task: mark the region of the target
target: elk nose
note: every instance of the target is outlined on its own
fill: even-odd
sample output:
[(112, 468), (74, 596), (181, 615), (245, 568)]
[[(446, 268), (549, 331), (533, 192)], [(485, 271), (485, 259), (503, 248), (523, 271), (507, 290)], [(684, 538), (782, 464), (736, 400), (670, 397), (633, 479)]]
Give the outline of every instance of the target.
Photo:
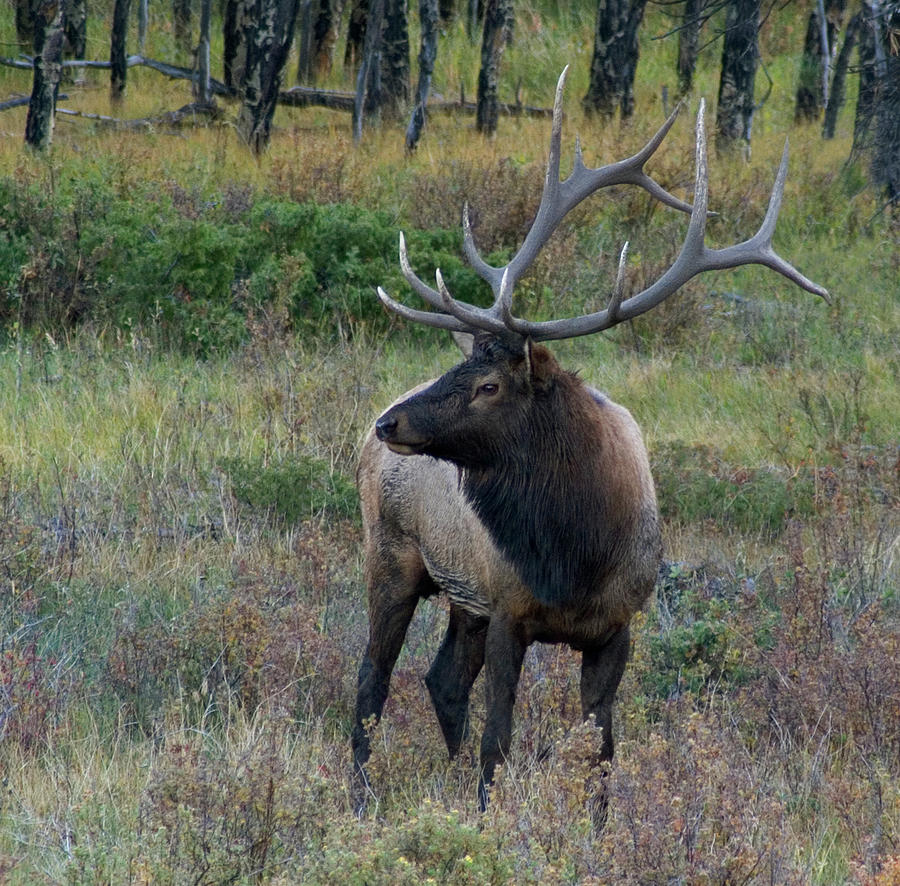
[(393, 436), (397, 429), (398, 421), (396, 417), (390, 416), (383, 416), (375, 422), (375, 428), (378, 439), (383, 441)]

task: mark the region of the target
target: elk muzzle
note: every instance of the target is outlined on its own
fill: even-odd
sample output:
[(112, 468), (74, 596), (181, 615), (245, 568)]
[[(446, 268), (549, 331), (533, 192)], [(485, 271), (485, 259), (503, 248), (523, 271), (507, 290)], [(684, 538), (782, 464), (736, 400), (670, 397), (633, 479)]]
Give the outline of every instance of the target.
[(412, 455), (420, 453), (431, 442), (429, 438), (415, 432), (410, 426), (406, 413), (395, 407), (389, 410), (375, 421), (375, 432), (378, 439), (386, 444), (391, 451), (403, 455)]

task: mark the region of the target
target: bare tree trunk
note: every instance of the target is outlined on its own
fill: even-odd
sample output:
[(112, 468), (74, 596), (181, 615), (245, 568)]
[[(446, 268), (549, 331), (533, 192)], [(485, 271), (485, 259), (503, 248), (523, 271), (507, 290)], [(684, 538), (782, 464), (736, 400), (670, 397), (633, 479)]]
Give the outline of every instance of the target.
[(328, 74), (331, 70), (334, 47), (337, 41), (337, 28), (340, 23), (340, 9), (335, 0), (302, 0), (300, 10), (297, 82), (313, 84), (319, 78)]
[(383, 42), (382, 34), (384, 26), (385, 0), (371, 0), (368, 4), (368, 18), (366, 22), (364, 50), (357, 76), (357, 84), (352, 121), (353, 140), (358, 144), (361, 140), (364, 121), (376, 114), (381, 105), (381, 78), (382, 70), (381, 57)]
[(192, 90), (194, 101), (201, 104), (209, 104), (211, 100), (210, 83), (210, 34), (211, 0), (201, 0), (200, 19), (200, 37), (196, 51), (195, 76), (193, 83)]
[(364, 57), (367, 26), (369, 15), (369, 0), (354, 0), (349, 17), (344, 63), (345, 68), (352, 71), (358, 71)]
[(192, 15), (191, 0), (173, 0), (172, 10), (173, 14), (173, 33), (176, 46), (185, 53), (190, 53), (192, 48), (191, 31), (191, 21)]
[(900, 34), (900, 4), (896, 3), (884, 5), (883, 46), (884, 52), (881, 78), (876, 93), (874, 147), (872, 159), (872, 172), (875, 182), (882, 187), (889, 203), (896, 208), (900, 208), (900, 48), (894, 42)]
[(877, 0), (864, 0), (861, 12), (862, 18), (858, 52), (859, 64), (859, 84), (854, 129), (854, 140), (852, 154), (868, 149), (873, 127), (878, 87), (886, 67), (881, 34), (881, 15)]
[(456, 0), (439, 0), (439, 12), (440, 20), (444, 25), (450, 22), (456, 17)]
[(139, 0), (138, 7), (138, 48), (139, 54), (143, 54), (145, 49), (146, 37), (148, 27), (149, 11), (149, 0)]
[[(85, 0), (63, 0), (64, 55), (80, 60), (86, 58), (87, 15)], [(63, 67), (61, 74), (61, 79), (66, 82), (73, 82), (81, 76), (84, 70), (70, 67)]]
[(114, 103), (119, 101), (123, 98), (127, 82), (126, 45), (130, 7), (130, 0), (115, 0), (111, 38), (110, 54), (111, 76), (111, 99)]
[(863, 15), (859, 11), (849, 22), (845, 35), (843, 44), (836, 60), (829, 98), (826, 108), (823, 126), (823, 139), (830, 139), (834, 137), (838, 115), (844, 102), (846, 89), (846, 77), (852, 52), (855, 47)]
[(262, 153), (269, 144), (271, 125), (281, 83), (282, 74), (292, 43), (299, 0), (245, 0), (243, 12), (242, 42), (245, 46), (246, 58), (240, 90), (242, 103), (237, 122), (237, 132), (256, 155)]
[(314, 74), (317, 79), (325, 76), (331, 71), (334, 48), (338, 35), (338, 28), (340, 24), (340, 8), (336, 8), (335, 0), (319, 0), (318, 14), (314, 16), (313, 27), (313, 66)]
[(386, 0), (385, 23), (383, 34), (382, 105), (389, 117), (398, 118), (408, 106), (410, 95), (410, 55), (408, 21), (408, 0)]
[(758, 60), (758, 36), (760, 5), (759, 0), (729, 0), (727, 11), (722, 57), (716, 121), (716, 149), (722, 153), (731, 150), (742, 142), (748, 148), (751, 139), (754, 104), (754, 83)]
[(617, 108), (621, 111), (623, 118), (631, 116), (634, 107), (633, 85), (638, 59), (638, 31), (644, 15), (647, 0), (599, 0), (595, 28), (595, 37), (588, 91), (581, 103), (587, 114), (595, 113), (607, 118), (614, 116)]
[(426, 120), (426, 106), (437, 52), (438, 20), (439, 13), (437, 0), (419, 0), (419, 15), (421, 35), (421, 42), (419, 56), (419, 74), (414, 107), (406, 134), (406, 150), (411, 153), (416, 147)]
[(313, 80), (312, 48), (313, 40), (313, 28), (312, 24), (314, 0), (301, 0), (298, 17), (298, 64), (296, 80), (296, 84), (311, 84)]
[(500, 64), (503, 52), (508, 40), (513, 14), (513, 0), (487, 0), (484, 17), (484, 24), (477, 98), (476, 127), (478, 131), (486, 135), (491, 135), (496, 131), (498, 120), (498, 84)]
[(84, 59), (86, 55), (87, 13), (85, 0), (64, 0), (64, 18), (65, 52), (75, 59)]
[(238, 89), (243, 79), (243, 75), (246, 63), (246, 45), (241, 37), (244, 27), (244, 0), (225, 0), (223, 15), (223, 81), (229, 89)]
[(682, 25), (678, 33), (678, 47), (677, 72), (679, 85), (678, 89), (679, 95), (684, 96), (692, 91), (693, 81), (698, 55), (699, 39), (702, 23), (701, 15), (704, 8), (704, 0), (685, 0)]
[(800, 123), (816, 120), (827, 103), (830, 82), (831, 60), (838, 33), (843, 21), (846, 0), (816, 0), (808, 20), (796, 97), (795, 122)]
[(17, 40), (22, 50), (29, 51), (33, 50), (35, 39), (35, 10), (32, 0), (15, 0), (15, 23)]
[(466, 14), (466, 29), (468, 38), (473, 44), (477, 37), (479, 26), (482, 22), (484, 14), (484, 4), (483, 0), (468, 0)]
[(622, 66), (621, 85), (620, 111), (622, 119), (627, 119), (633, 116), (635, 106), (633, 91), (639, 57), (639, 44), (638, 33), (643, 17), (646, 6), (646, 0), (632, 0), (623, 42), (624, 57)]
[(42, 150), (50, 146), (55, 120), (55, 108), (60, 76), (64, 39), (63, 6), (60, 0), (42, 0), (36, 8), (34, 19), (34, 38), (33, 87), (26, 121), (25, 140), (28, 145)]

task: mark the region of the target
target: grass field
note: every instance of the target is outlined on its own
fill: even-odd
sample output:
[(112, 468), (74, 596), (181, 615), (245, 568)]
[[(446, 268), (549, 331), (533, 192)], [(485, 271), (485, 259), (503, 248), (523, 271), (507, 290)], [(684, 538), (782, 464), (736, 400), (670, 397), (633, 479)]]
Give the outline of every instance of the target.
[[(654, 604), (635, 621), (633, 657), (620, 690), (607, 828), (594, 834), (585, 807), (590, 732), (578, 725), (578, 659), (565, 648), (532, 647), (519, 687), (513, 755), (500, 774), (488, 813), (476, 812), (477, 744), (484, 709), (476, 686), (472, 737), (450, 765), (422, 680), (445, 624), (441, 601), (421, 604), (373, 740), (374, 801), (361, 822), (349, 802), (349, 733), (366, 621), (354, 476), (358, 445), (372, 419), (401, 392), (458, 361), (452, 342), (387, 318), (375, 304), (376, 283), (400, 294), (395, 231), (407, 231), (423, 275), (438, 260), (461, 289), (476, 286), (458, 261), (460, 205), (471, 202), (479, 242), (498, 255), (516, 248), (538, 201), (549, 127), (545, 120), (502, 120), (495, 140), (481, 140), (469, 119), (434, 118), (415, 157), (404, 157), (401, 127), (369, 132), (354, 150), (345, 115), (279, 109), (270, 153), (253, 161), (229, 126), (174, 132), (111, 132), (83, 120), (59, 119), (52, 151), (39, 157), (23, 150), (24, 109), (0, 117), (0, 694), (0, 883), (337, 883), (895, 884), (900, 882), (900, 449), (900, 253), (897, 230), (858, 166), (848, 167), (852, 104), (832, 142), (790, 124), (802, 13), (785, 9), (765, 25), (762, 51), (775, 87), (755, 122), (752, 158), (712, 160), (710, 244), (723, 245), (748, 237), (759, 223), (787, 133), (793, 158), (776, 243), (779, 252), (832, 293), (829, 305), (760, 268), (701, 277), (652, 315), (609, 333), (554, 346), (560, 361), (631, 409), (648, 439), (665, 525), (667, 563)], [(662, 120), (661, 85), (674, 82), (673, 43), (649, 39), (669, 27), (658, 10), (647, 23), (634, 122), (604, 126), (581, 116), (578, 101), (586, 88), (593, 10), (521, 7), (503, 82), (530, 104), (548, 105), (559, 69), (570, 62), (563, 164), (579, 132), (588, 162), (608, 162), (640, 146)], [(522, 309), (534, 318), (574, 314), (604, 300), (623, 239), (632, 241), (629, 286), (644, 287), (676, 255), (685, 220), (620, 190), (577, 209), (522, 287)], [(124, 107), (110, 109), (105, 76), (93, 71), (63, 106), (143, 118), (186, 103), (190, 88), (133, 68)], [(650, 169), (668, 187), (690, 199), (694, 98)], [(435, 89), (474, 96), (478, 52), (455, 25), (442, 38)], [(702, 60), (697, 95), (716, 96), (717, 48)], [(154, 20), (147, 55), (173, 59), (171, 35)], [(26, 75), (0, 67), (0, 94), (29, 91)], [(89, 56), (106, 54), (103, 22), (93, 23)], [(337, 65), (326, 86), (345, 89), (350, 78)], [(3, 33), (11, 33), (11, 10), (1, 8)]]

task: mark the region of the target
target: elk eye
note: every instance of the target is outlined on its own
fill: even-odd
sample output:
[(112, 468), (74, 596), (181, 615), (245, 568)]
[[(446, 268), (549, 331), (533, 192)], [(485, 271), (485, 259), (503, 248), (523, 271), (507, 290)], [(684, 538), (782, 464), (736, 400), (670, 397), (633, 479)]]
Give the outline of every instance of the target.
[(499, 386), (495, 383), (487, 383), (479, 386), (477, 393), (489, 396), (495, 395), (499, 391)]

